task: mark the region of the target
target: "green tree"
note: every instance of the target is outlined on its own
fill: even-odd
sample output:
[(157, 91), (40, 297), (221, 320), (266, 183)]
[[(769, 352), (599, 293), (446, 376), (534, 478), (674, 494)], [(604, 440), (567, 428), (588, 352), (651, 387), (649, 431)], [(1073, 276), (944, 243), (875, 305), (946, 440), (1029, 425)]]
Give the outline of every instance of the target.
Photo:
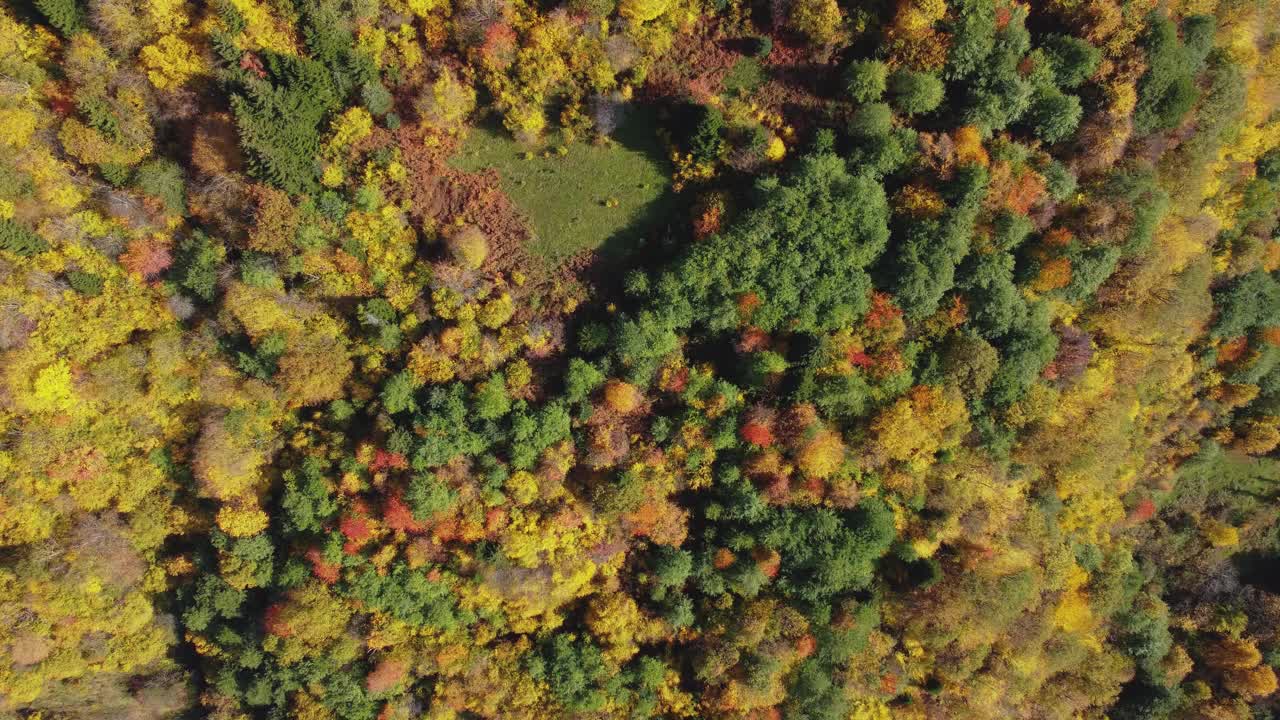
[(857, 60), (850, 64), (845, 73), (845, 84), (846, 90), (852, 100), (858, 103), (878, 102), (887, 88), (888, 68), (884, 62), (877, 60)]
[(916, 115), (931, 112), (941, 104), (944, 96), (944, 87), (941, 79), (934, 74), (903, 69), (899, 69), (889, 77), (888, 88), (891, 103), (899, 112), (908, 115)]
[(570, 402), (580, 402), (586, 399), (594, 389), (600, 386), (605, 381), (605, 375), (593, 365), (579, 358), (572, 358), (569, 363), (565, 378), (566, 399)]
[(392, 376), (385, 384), (381, 393), (382, 402), (387, 411), (394, 414), (410, 410), (416, 408), (415, 396), (416, 381), (413, 375), (408, 370), (403, 370)]
[(901, 222), (895, 229), (895, 246), (886, 270), (892, 278), (895, 300), (909, 317), (920, 318), (935, 312), (943, 296), (954, 286), (957, 265), (969, 254), (970, 240), (987, 184), (987, 172), (979, 165), (969, 165), (959, 170), (954, 180), (943, 188), (953, 205), (939, 218), (910, 219)]
[(13, 220), (0, 218), (0, 249), (9, 252), (22, 256), (33, 256), (49, 249), (49, 244), (38, 234)]
[(217, 287), (219, 267), (225, 255), (225, 249), (200, 231), (194, 231), (188, 236), (179, 240), (173, 268), (173, 275), (178, 284), (206, 302), (212, 302)]
[(142, 163), (135, 172), (133, 180), (137, 187), (144, 193), (161, 200), (170, 214), (186, 215), (186, 207), (185, 185), (182, 168), (175, 162), (165, 159), (158, 159)]
[(694, 131), (689, 140), (689, 150), (696, 159), (705, 162), (714, 161), (720, 157), (724, 150), (722, 131), (725, 123), (723, 114), (717, 108), (702, 106), (695, 111), (699, 116), (694, 125)]
[(428, 520), (434, 515), (449, 508), (456, 501), (456, 493), (431, 473), (420, 473), (411, 478), (405, 493), (405, 500), (409, 505), (415, 518), (420, 521)]
[(242, 146), (246, 153), (250, 173), (290, 193), (296, 194), (314, 191), (318, 188), (318, 178), (322, 123), (340, 104), (339, 93), (330, 70), (322, 63), (305, 58), (263, 53), (268, 80), (245, 74), (243, 90), (230, 97)]
[(1216, 337), (1223, 338), (1239, 337), (1255, 327), (1280, 324), (1280, 285), (1272, 275), (1261, 270), (1254, 270), (1238, 278), (1214, 293), (1214, 303), (1217, 313), (1210, 332)]
[(506, 380), (502, 373), (496, 373), (478, 385), (475, 393), (473, 405), (476, 416), (485, 420), (494, 420), (507, 414), (511, 407), (511, 401), (506, 388)]
[(699, 322), (716, 332), (742, 323), (743, 299), (759, 298), (759, 306), (750, 309), (750, 323), (766, 331), (784, 326), (801, 331), (818, 331), (844, 326), (859, 317), (867, 308), (870, 279), (865, 269), (883, 250), (888, 238), (888, 206), (881, 185), (865, 175), (851, 175), (837, 156), (824, 155), (803, 157), (795, 174), (783, 181), (765, 181), (759, 188), (761, 204), (724, 232), (697, 246), (671, 271), (684, 302)]
[(892, 109), (887, 103), (876, 102), (863, 105), (855, 111), (850, 121), (849, 132), (856, 137), (867, 139), (881, 138), (888, 135), (892, 128), (893, 118)]
[(605, 686), (610, 678), (610, 673), (604, 662), (603, 654), (598, 647), (589, 641), (573, 639), (565, 633), (558, 633), (526, 658), (525, 666), (531, 677), (538, 681), (547, 683), (553, 696), (569, 712), (591, 712), (601, 710), (608, 698)]
[(776, 582), (779, 592), (815, 604), (826, 604), (838, 595), (867, 587), (874, 577), (875, 562), (887, 552), (896, 535), (892, 512), (882, 501), (873, 498), (862, 501), (851, 513), (837, 513), (824, 509), (804, 510), (780, 509), (765, 530), (762, 540), (767, 546), (777, 549), (782, 557), (782, 567)]
[(1065, 94), (1053, 88), (1045, 88), (1038, 91), (1033, 98), (1024, 120), (1038, 137), (1047, 143), (1056, 143), (1070, 138), (1077, 128), (1083, 114), (1079, 98), (1073, 95)]
[(367, 82), (361, 88), (361, 100), (367, 110), (373, 115), (378, 116), (385, 115), (394, 108), (393, 97), (390, 92), (381, 82)]
[(1188, 18), (1185, 25), (1187, 44), (1179, 38), (1178, 29), (1172, 20), (1159, 11), (1152, 11), (1148, 17), (1148, 26), (1142, 40), (1147, 59), (1147, 71), (1139, 80), (1137, 105), (1134, 111), (1134, 131), (1141, 135), (1175, 127), (1192, 108), (1198, 97), (1196, 78), (1212, 46), (1212, 39), (1215, 25), (1213, 19), (1200, 16)]
[(1046, 37), (1042, 45), (1047, 60), (1053, 73), (1056, 86), (1064, 88), (1074, 88), (1084, 83), (1095, 73), (1102, 59), (1102, 52), (1097, 48), (1086, 41), (1069, 35), (1052, 34)]
[(68, 38), (77, 33), (85, 30), (83, 10), (75, 0), (32, 0), (36, 8), (63, 37)]

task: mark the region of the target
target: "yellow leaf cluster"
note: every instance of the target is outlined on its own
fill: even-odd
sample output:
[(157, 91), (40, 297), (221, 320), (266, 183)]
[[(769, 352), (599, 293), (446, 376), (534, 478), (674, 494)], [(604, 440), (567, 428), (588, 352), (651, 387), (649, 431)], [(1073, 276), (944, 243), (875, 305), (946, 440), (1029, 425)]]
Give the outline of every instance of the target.
[(373, 120), (368, 111), (362, 107), (356, 106), (349, 109), (333, 121), (332, 134), (326, 149), (333, 155), (352, 144), (368, 137), (372, 131)]
[(40, 370), (34, 378), (31, 394), (25, 398), (25, 404), (29, 410), (39, 413), (58, 412), (69, 410), (75, 405), (75, 394), (72, 388), (70, 364), (63, 360), (59, 360)]
[(535, 568), (541, 565), (557, 565), (567, 561), (573, 564), (579, 559), (589, 562), (584, 556), (585, 550), (603, 537), (605, 527), (589, 517), (584, 517), (574, 524), (569, 524), (565, 519), (546, 515), (532, 510), (516, 509), (511, 512), (511, 520), (503, 546), (504, 553), (513, 561), (522, 567)]
[(139, 57), (149, 79), (158, 89), (166, 90), (175, 88), (185, 83), (191, 78), (206, 71), (204, 64), (191, 45), (177, 35), (169, 34), (160, 38), (156, 43), (142, 48)]
[(918, 468), (928, 467), (939, 450), (958, 442), (968, 423), (968, 413), (963, 401), (955, 392), (946, 392), (935, 386), (923, 385), (917, 387), (880, 413), (871, 424), (881, 454), (890, 461), (904, 462)]
[(666, 12), (670, 4), (670, 0), (622, 0), (618, 9), (620, 15), (636, 22), (642, 23), (654, 20)]
[(900, 4), (894, 23), (901, 30), (911, 33), (920, 32), (930, 29), (934, 23), (943, 18), (947, 11), (946, 3), (942, 0), (914, 0)]
[(1214, 519), (1210, 519), (1201, 523), (1200, 530), (1205, 539), (1215, 548), (1233, 547), (1239, 544), (1239, 532), (1238, 528)]
[(243, 46), (249, 49), (268, 50), (284, 54), (296, 54), (297, 46), (290, 26), (274, 17), (266, 4), (255, 0), (230, 0), (231, 4), (245, 20), (245, 27), (240, 40)]
[(37, 118), (35, 113), (30, 110), (16, 107), (0, 108), (0, 143), (14, 149), (25, 147), (30, 141), (37, 127)]
[(803, 34), (816, 44), (823, 45), (834, 43), (840, 36), (843, 17), (839, 4), (834, 0), (799, 0), (792, 4), (789, 20), (791, 27)]
[(646, 621), (634, 600), (626, 593), (614, 592), (594, 595), (588, 605), (587, 626), (606, 648), (605, 655), (611, 660), (622, 663), (634, 656), (639, 650), (636, 638), (644, 639)]
[(831, 430), (821, 430), (802, 449), (797, 458), (797, 465), (807, 477), (824, 479), (834, 474), (843, 464), (846, 452), (846, 447), (839, 433)]
[(260, 533), (268, 527), (269, 519), (263, 510), (255, 505), (243, 506), (224, 505), (218, 512), (216, 520), (220, 529), (234, 537), (248, 537)]

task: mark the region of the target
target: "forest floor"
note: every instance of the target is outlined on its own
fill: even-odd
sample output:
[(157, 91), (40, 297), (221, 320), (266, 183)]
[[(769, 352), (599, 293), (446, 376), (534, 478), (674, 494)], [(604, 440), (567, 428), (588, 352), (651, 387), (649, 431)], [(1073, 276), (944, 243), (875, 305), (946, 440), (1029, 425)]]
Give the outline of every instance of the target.
[(545, 263), (548, 270), (555, 270), (577, 258), (593, 254), (610, 263), (622, 260), (637, 246), (665, 215), (670, 194), (670, 173), (652, 123), (635, 116), (621, 126), (607, 145), (573, 142), (566, 145), (552, 140), (540, 149), (529, 149), (498, 127), (484, 126), (474, 128), (450, 163), (460, 170), (475, 172), (492, 168), (500, 174), (502, 190), (528, 215), (533, 233), (526, 246), (529, 253)]

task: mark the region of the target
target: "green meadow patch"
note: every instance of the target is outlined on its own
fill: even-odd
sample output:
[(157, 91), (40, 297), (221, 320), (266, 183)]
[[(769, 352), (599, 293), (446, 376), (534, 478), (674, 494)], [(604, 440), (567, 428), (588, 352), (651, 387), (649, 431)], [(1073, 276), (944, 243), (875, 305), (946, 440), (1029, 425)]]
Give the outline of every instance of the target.
[(529, 216), (534, 236), (527, 249), (553, 269), (583, 251), (598, 251), (608, 262), (623, 258), (657, 227), (669, 205), (669, 169), (653, 131), (654, 124), (636, 116), (619, 128), (611, 142), (602, 145), (579, 142), (564, 144), (551, 139), (544, 147), (534, 149), (518, 142), (502, 128), (485, 126), (473, 129), (451, 164), (463, 170), (472, 172), (494, 167), (501, 177), (502, 189)]

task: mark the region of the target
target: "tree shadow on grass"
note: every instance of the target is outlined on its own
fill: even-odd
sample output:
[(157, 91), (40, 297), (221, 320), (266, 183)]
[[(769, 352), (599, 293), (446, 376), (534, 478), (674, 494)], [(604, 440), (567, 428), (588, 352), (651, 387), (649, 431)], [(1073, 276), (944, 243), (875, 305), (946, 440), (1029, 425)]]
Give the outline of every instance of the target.
[[(683, 224), (684, 214), (680, 212), (681, 200), (667, 182), (657, 197), (636, 211), (635, 217), (625, 226), (607, 237), (590, 255), (594, 256), (588, 267), (582, 269), (591, 272), (610, 272), (630, 262), (652, 259), (651, 254), (670, 255), (662, 250), (673, 229)], [(627, 150), (643, 155), (669, 175), (672, 168), (657, 134), (659, 114), (657, 109), (647, 107), (632, 110), (611, 136), (614, 142)]]

